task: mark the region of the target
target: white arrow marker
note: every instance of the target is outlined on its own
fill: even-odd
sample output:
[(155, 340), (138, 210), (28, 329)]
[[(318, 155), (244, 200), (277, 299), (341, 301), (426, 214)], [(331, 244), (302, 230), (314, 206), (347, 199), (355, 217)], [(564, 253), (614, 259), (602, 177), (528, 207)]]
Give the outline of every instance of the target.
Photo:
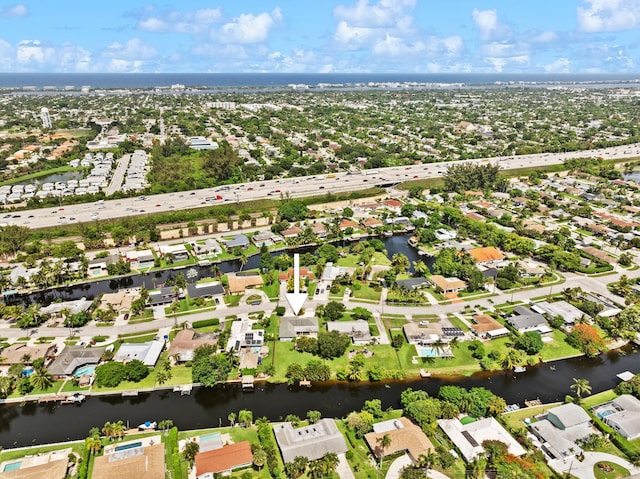
[(308, 295), (307, 293), (300, 293), (300, 283), (300, 265), (299, 254), (295, 252), (294, 257), (294, 293), (286, 293), (286, 297), (295, 315), (297, 315), (302, 307)]

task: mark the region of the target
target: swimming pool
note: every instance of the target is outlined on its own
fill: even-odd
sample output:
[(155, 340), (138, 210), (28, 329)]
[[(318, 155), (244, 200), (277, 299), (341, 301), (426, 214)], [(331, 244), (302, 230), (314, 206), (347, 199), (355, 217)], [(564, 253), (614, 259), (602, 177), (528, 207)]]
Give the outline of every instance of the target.
[(606, 409), (597, 412), (597, 416), (602, 419), (607, 416), (615, 413), (617, 411), (610, 409)]
[(114, 450), (116, 452), (122, 451), (139, 447), (143, 446), (142, 445), (142, 441), (138, 442), (116, 446)]
[(2, 472), (7, 472), (16, 470), (20, 469), (22, 462), (20, 461), (12, 463), (10, 463), (5, 465)]
[(86, 365), (78, 368), (74, 371), (73, 376), (78, 377), (84, 375), (90, 375), (94, 373), (96, 365)]
[(416, 347), (417, 352), (419, 357), (436, 357), (440, 356), (440, 355), (437, 349), (430, 347)]
[(26, 368), (22, 370), (21, 375), (23, 377), (28, 377), (33, 374), (34, 370), (33, 368)]
[(200, 441), (205, 441), (215, 439), (220, 439), (221, 435), (219, 432), (214, 432), (216, 433), (211, 433), (200, 436)]

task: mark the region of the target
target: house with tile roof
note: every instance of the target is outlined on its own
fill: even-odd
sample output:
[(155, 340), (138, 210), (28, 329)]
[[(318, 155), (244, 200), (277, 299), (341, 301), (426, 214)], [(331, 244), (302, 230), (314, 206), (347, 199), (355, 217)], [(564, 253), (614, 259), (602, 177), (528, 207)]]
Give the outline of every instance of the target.
[(250, 466), (253, 462), (253, 458), (250, 441), (244, 441), (225, 445), (221, 448), (198, 453), (195, 458), (196, 479), (213, 479), (218, 474), (225, 475), (229, 475), (235, 470)]
[[(435, 448), (429, 439), (424, 433), (420, 427), (414, 424), (407, 417), (400, 417), (400, 418), (377, 423), (373, 425), (373, 432), (365, 434), (364, 438), (372, 452), (377, 457), (386, 456), (406, 451), (413, 462), (419, 461), (420, 456), (428, 454), (430, 450), (435, 452)], [(390, 445), (383, 450), (380, 446), (379, 439), (387, 434), (391, 440)]]

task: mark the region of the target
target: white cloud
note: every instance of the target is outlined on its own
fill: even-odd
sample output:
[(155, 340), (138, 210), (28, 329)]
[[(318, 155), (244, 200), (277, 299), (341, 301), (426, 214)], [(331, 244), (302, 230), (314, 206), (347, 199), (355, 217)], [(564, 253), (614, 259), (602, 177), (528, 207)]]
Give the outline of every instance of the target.
[(8, 18), (13, 17), (20, 17), (25, 16), (29, 13), (27, 7), (23, 4), (17, 4), (10, 7), (0, 8), (0, 17)]
[(571, 73), (571, 61), (567, 58), (560, 58), (550, 63), (543, 66), (544, 71), (548, 73)]
[(278, 22), (282, 20), (282, 15), (280, 9), (276, 8), (270, 13), (262, 13), (257, 15), (249, 14), (243, 14), (236, 18), (232, 21), (223, 25), (219, 34), (219, 40), (224, 43), (234, 43), (241, 44), (260, 43), (266, 41), (270, 31)]
[(105, 71), (112, 73), (137, 73), (142, 71), (142, 67), (145, 63), (141, 61), (132, 61), (121, 59), (114, 59), (105, 64)]
[(375, 43), (373, 49), (373, 53), (377, 55), (395, 57), (419, 54), (420, 52), (424, 51), (425, 46), (422, 42), (410, 43), (405, 42), (402, 38), (397, 37), (390, 34), (387, 34), (385, 38)]
[(580, 30), (588, 32), (619, 31), (640, 28), (640, 2), (637, 0), (581, 0), (588, 6), (584, 7), (577, 7), (577, 19)]
[(552, 31), (544, 31), (529, 37), (529, 38), (532, 43), (548, 43), (556, 41), (558, 39), (558, 35)]
[(154, 46), (138, 38), (132, 38), (123, 44), (115, 42), (106, 47), (103, 53), (104, 57), (132, 60), (143, 60), (156, 57), (158, 53)]
[[(169, 11), (160, 13), (154, 16), (146, 17), (139, 20), (137, 26), (140, 30), (154, 32), (174, 32), (192, 34), (199, 34), (208, 31), (213, 25), (222, 21), (222, 12), (219, 7), (214, 9), (202, 9), (191, 11), (182, 12), (176, 11)], [(154, 12), (147, 10), (148, 14)]]
[(480, 37), (482, 40), (499, 39), (503, 39), (508, 37), (512, 34), (511, 30), (508, 26), (501, 23), (498, 17), (497, 10), (484, 10), (474, 9), (472, 12), (472, 17), (475, 24), (480, 31)]
[[(406, 46), (417, 40), (411, 40), (415, 35), (415, 30), (410, 12), (416, 5), (416, 0), (381, 0), (374, 4), (370, 4), (369, 0), (359, 0), (355, 6), (338, 5), (334, 9), (334, 17), (338, 22), (333, 38), (339, 48), (347, 50), (356, 50), (364, 48), (371, 48), (376, 49), (380, 52), (384, 50), (406, 50)], [(405, 46), (400, 48), (400, 44)]]
[(411, 9), (416, 5), (416, 0), (381, 0), (376, 4), (370, 5), (368, 0), (359, 0), (355, 6), (337, 5), (334, 10), (334, 16), (338, 19), (342, 20), (354, 26), (371, 28), (392, 27), (398, 22), (398, 19), (406, 15), (406, 9)]
[(47, 60), (52, 58), (55, 51), (53, 48), (44, 45), (38, 40), (23, 40), (18, 43), (16, 51), (16, 59), (19, 64), (24, 65), (41, 65), (47, 62)]

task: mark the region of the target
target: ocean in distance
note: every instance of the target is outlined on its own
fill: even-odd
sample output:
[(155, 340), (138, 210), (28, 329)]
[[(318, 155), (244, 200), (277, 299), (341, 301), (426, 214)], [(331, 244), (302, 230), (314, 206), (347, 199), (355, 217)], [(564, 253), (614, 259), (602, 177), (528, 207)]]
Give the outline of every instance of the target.
[(331, 73), (327, 74), (307, 73), (128, 73), (124, 74), (116, 73), (0, 73), (0, 88), (21, 88), (27, 86), (36, 88), (53, 87), (60, 89), (70, 86), (77, 88), (88, 85), (93, 89), (138, 88), (166, 87), (176, 84), (180, 84), (186, 87), (279, 87), (293, 85), (392, 83), (423, 83), (440, 84), (491, 85), (497, 82), (510, 83), (611, 83), (615, 84), (640, 83), (640, 73), (628, 74), (502, 74), (498, 73), (484, 74), (460, 73), (431, 74), (395, 73), (351, 73), (347, 74)]

